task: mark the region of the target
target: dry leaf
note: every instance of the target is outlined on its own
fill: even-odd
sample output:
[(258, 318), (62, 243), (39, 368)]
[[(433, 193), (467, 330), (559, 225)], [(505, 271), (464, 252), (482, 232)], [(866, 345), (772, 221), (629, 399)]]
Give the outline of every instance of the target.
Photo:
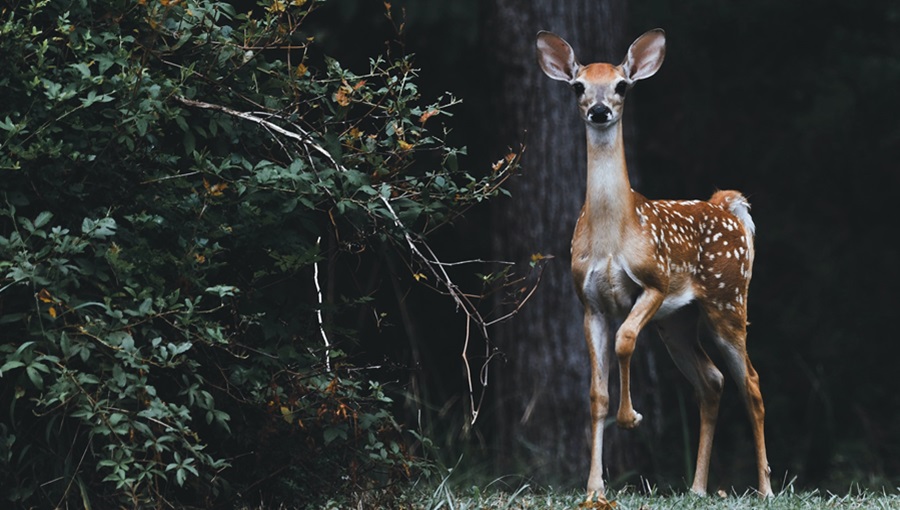
[(350, 100), (349, 93), (353, 91), (349, 86), (343, 85), (335, 92), (334, 97), (334, 101), (343, 106), (347, 106), (350, 104)]
[(439, 113), (439, 110), (435, 109), (432, 109), (427, 111), (420, 116), (419, 121), (422, 125), (423, 124), (430, 118), (435, 115)]
[(207, 193), (212, 196), (222, 196), (224, 191), (228, 187), (228, 183), (219, 183), (212, 186), (204, 177), (204, 187)]
[(42, 302), (47, 303), (51, 303), (55, 301), (47, 289), (41, 289), (38, 294), (38, 299)]

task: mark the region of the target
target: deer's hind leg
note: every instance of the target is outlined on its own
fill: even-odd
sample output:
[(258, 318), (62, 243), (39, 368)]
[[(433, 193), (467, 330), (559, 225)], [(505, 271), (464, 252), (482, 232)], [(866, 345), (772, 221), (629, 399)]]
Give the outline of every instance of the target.
[(773, 497), (770, 481), (770, 470), (767, 459), (764, 428), (765, 409), (760, 389), (759, 377), (750, 360), (746, 346), (746, 319), (739, 313), (728, 314), (727, 307), (724, 311), (710, 307), (707, 311), (710, 327), (715, 341), (723, 355), (729, 371), (735, 380), (748, 412), (754, 437), (759, 482), (758, 491), (762, 497)]
[(724, 377), (710, 359), (699, 342), (698, 330), (699, 324), (699, 309), (694, 306), (688, 306), (657, 322), (657, 328), (667, 349), (676, 365), (693, 386), (700, 407), (700, 431), (695, 472), (691, 491), (697, 494), (704, 495), (707, 489), (709, 465), (721, 394), (723, 389)]

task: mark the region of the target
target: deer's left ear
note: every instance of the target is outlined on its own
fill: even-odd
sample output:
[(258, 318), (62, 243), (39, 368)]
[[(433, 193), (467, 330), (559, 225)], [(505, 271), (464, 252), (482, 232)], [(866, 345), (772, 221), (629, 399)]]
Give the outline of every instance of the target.
[(635, 40), (630, 47), (622, 66), (627, 77), (632, 81), (648, 78), (654, 75), (662, 65), (665, 55), (665, 32), (658, 28), (646, 32)]

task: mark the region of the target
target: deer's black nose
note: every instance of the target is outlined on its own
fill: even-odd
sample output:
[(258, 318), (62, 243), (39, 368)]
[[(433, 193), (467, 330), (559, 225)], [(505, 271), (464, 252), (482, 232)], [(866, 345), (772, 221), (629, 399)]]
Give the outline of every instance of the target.
[(601, 123), (606, 122), (611, 119), (612, 114), (611, 110), (607, 106), (600, 104), (592, 106), (589, 110), (587, 116), (589, 121), (597, 123)]

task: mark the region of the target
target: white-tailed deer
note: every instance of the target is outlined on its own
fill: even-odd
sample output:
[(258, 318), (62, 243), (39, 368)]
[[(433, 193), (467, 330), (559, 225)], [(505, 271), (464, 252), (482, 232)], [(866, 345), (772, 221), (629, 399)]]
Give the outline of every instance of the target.
[(772, 496), (764, 434), (764, 408), (757, 376), (746, 351), (747, 297), (754, 256), (754, 227), (746, 198), (737, 191), (717, 191), (708, 201), (650, 200), (631, 189), (626, 167), (622, 123), (623, 109), (626, 93), (636, 81), (655, 75), (665, 56), (665, 32), (659, 29), (646, 32), (632, 43), (623, 62), (616, 66), (604, 62), (580, 66), (570, 45), (554, 33), (538, 32), (536, 45), (540, 66), (550, 78), (568, 83), (573, 88), (587, 134), (587, 193), (571, 244), (572, 270), (577, 292), (584, 307), (584, 325), (591, 365), (590, 401), (592, 424), (591, 466), (587, 485), (588, 501), (604, 495), (602, 460), (603, 428), (609, 405), (608, 381), (611, 339), (619, 362), (621, 395), (616, 420), (620, 427), (635, 428), (643, 418), (631, 406), (629, 366), (639, 331), (653, 319), (675, 363), (696, 390), (700, 409), (700, 437), (692, 492), (706, 494), (710, 455), (724, 378), (700, 345), (697, 325), (707, 326), (742, 394), (751, 420), (756, 450), (760, 495)]

